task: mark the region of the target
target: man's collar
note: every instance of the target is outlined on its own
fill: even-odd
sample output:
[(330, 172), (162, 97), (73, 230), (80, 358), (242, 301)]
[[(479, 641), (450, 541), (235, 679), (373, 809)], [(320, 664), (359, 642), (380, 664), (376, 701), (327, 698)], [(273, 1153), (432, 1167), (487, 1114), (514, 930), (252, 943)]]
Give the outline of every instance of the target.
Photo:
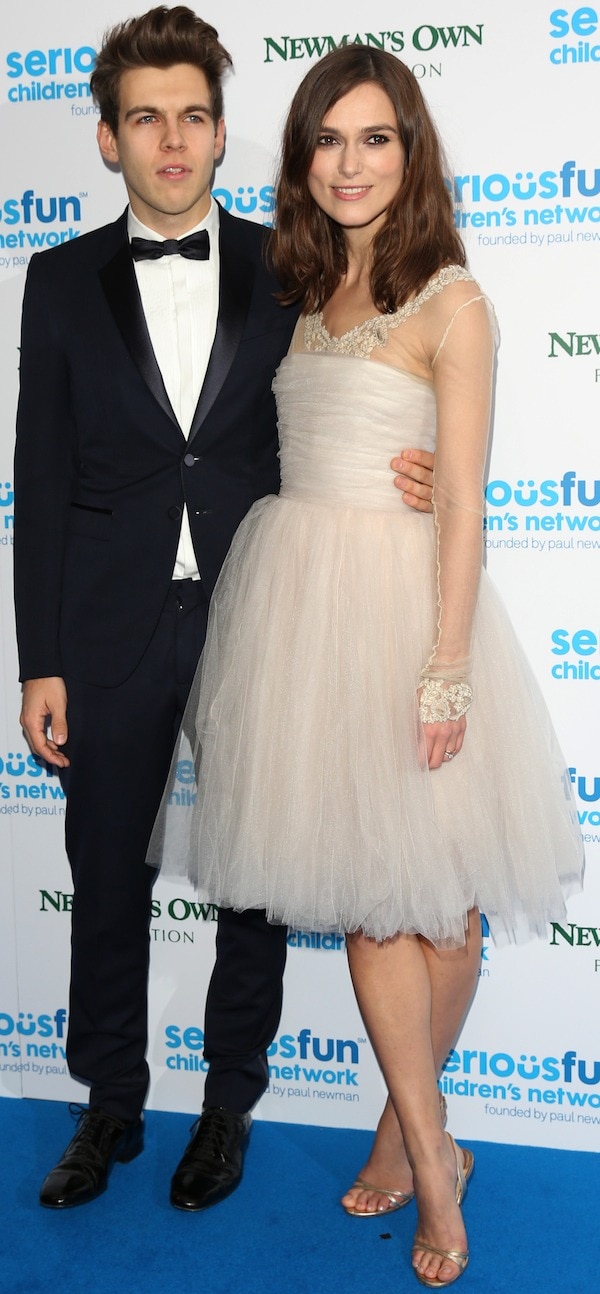
[[(185, 231), (185, 236), (203, 229), (208, 231), (212, 246), (218, 246), (219, 230), (219, 206), (211, 195), (211, 203), (207, 215), (193, 228)], [(165, 236), (140, 221), (129, 206), (127, 210), (127, 233), (130, 241), (133, 236), (162, 241)]]

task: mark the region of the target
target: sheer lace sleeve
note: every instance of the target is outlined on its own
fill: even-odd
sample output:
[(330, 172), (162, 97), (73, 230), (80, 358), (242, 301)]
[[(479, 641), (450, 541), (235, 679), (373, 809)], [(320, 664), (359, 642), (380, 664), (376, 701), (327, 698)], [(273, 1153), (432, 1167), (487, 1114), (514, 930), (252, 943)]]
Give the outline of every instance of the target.
[(433, 362), (437, 417), (437, 430), (433, 496), (434, 518), (437, 531), (438, 607), (437, 640), (422, 672), (421, 717), (424, 722), (442, 721), (465, 713), (473, 698), (469, 682), (472, 626), (482, 564), (483, 480), (487, 448), (495, 343), (490, 304), (480, 294), (459, 304), (446, 325)]

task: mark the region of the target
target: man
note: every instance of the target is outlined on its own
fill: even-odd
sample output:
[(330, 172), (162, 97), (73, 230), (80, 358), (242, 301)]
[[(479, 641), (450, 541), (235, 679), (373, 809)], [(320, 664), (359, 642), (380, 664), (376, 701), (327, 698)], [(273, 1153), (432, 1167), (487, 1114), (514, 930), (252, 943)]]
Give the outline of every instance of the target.
[[(108, 32), (91, 81), (101, 115), (97, 140), (104, 160), (121, 166), (130, 206), (118, 221), (32, 259), (25, 292), (16, 459), (15, 579), (24, 730), (34, 751), (59, 769), (67, 794), (66, 841), (74, 888), (70, 1014), (67, 1053), (70, 1071), (92, 1089), (74, 1138), (42, 1186), (40, 1203), (57, 1209), (85, 1203), (105, 1189), (112, 1164), (134, 1158), (143, 1148), (143, 1106), (148, 1084), (146, 1007), (152, 874), (143, 861), (183, 709), (203, 641), (209, 597), (234, 531), (254, 500), (279, 488), (272, 376), (288, 346), (297, 313), (275, 303), (276, 285), (264, 265), (262, 231), (219, 210), (210, 194), (213, 169), (224, 147), (221, 80), (231, 62), (214, 29), (183, 6), (155, 9)], [(264, 914), (221, 912), (216, 959), (206, 1006), (205, 1054), (210, 1063), (203, 1112), (171, 1184), (171, 1202), (192, 1211), (219, 1201), (238, 1184), (252, 1107), (267, 1085), (266, 1051), (280, 1020), (286, 929), (266, 925)], [(428, 495), (426, 458), (413, 454), (413, 507)]]

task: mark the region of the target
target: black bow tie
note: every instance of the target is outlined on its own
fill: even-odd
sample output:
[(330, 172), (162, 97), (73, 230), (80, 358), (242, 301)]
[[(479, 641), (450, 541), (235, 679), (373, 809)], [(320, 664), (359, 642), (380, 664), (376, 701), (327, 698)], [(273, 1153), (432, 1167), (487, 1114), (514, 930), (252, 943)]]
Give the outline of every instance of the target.
[(179, 240), (172, 239), (163, 241), (155, 240), (149, 240), (137, 237), (131, 238), (131, 249), (134, 260), (153, 260), (161, 258), (166, 255), (178, 254), (186, 258), (196, 260), (208, 260), (210, 250), (209, 235), (206, 230), (200, 230)]

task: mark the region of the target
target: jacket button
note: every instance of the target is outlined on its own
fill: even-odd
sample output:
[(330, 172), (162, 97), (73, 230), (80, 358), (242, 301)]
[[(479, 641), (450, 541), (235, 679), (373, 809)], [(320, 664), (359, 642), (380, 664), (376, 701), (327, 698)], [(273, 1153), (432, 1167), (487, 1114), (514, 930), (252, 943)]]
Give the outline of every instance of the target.
[(182, 515), (182, 510), (178, 506), (174, 505), (168, 509), (167, 515), (170, 519), (175, 520), (179, 520)]
[(197, 457), (190, 453), (186, 453), (183, 460), (184, 465), (188, 467), (193, 467), (197, 461), (201, 460)]

